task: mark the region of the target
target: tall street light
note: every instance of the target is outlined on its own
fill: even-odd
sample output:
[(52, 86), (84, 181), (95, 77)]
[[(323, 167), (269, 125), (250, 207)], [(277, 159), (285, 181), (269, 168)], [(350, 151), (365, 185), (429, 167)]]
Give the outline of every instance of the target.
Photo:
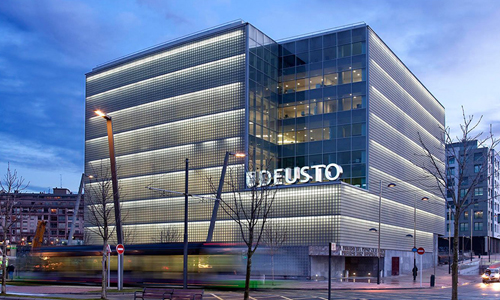
[[(118, 244), (123, 244), (123, 233), (122, 229), (119, 196), (117, 176), (116, 167), (116, 162), (114, 144), (113, 130), (112, 125), (112, 121), (111, 117), (99, 110), (96, 110), (95, 113), (100, 116), (106, 119), (108, 140), (110, 159), (112, 181), (113, 197), (114, 208), (115, 216), (115, 221), (117, 240)], [(118, 254), (118, 290), (123, 289), (123, 254)]]
[(238, 158), (243, 158), (247, 155), (243, 153), (235, 153), (227, 151), (225, 155), (224, 162), (221, 173), (221, 175), (215, 201), (212, 215), (209, 228), (207, 237), (206, 242), (210, 242), (212, 241), (213, 233), (217, 216), (218, 208), (220, 203), (221, 195), (223, 187), (225, 175), (230, 155), (234, 156)]
[[(414, 250), (416, 247), (416, 221), (417, 217), (416, 204), (417, 195), (415, 193), (414, 200), (414, 231), (413, 235), (409, 234), (405, 235), (408, 237), (413, 238), (414, 242)], [(416, 270), (416, 251), (413, 251), (414, 257), (414, 268), (412, 269)], [(414, 272), (413, 275), (413, 280), (416, 281), (416, 277), (418, 273), (419, 272)], [(428, 197), (424, 197), (420, 200), (424, 201), (428, 201), (429, 199)]]
[[(374, 232), (378, 232), (378, 240), (377, 261), (377, 284), (380, 284), (380, 268), (381, 248), (381, 213), (382, 193), (382, 182), (380, 179), (379, 195), (379, 199), (378, 220), (378, 230), (374, 228), (369, 229), (369, 231)], [(386, 186), (390, 188), (396, 186), (396, 184), (392, 183), (390, 183)]]

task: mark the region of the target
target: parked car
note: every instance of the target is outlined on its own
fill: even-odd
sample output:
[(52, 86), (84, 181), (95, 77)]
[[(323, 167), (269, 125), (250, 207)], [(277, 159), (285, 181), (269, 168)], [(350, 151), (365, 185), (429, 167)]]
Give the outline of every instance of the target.
[(484, 283), (488, 283), (494, 281), (500, 282), (500, 269), (496, 268), (487, 268), (482, 276), (482, 282)]

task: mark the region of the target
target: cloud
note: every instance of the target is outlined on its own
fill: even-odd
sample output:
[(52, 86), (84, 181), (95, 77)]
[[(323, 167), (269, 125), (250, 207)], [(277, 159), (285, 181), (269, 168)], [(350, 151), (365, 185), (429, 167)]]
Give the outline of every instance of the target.
[[(141, 6), (146, 7), (163, 16), (167, 20), (179, 25), (183, 25), (191, 23), (189, 19), (173, 11), (177, 11), (172, 8), (173, 3), (175, 6), (175, 1), (153, 0), (137, 0), (137, 3)], [(182, 4), (185, 5), (185, 3)]]
[(74, 157), (80, 156), (81, 153), (66, 148), (37, 143), (32, 140), (26, 140), (21, 138), (8, 135), (4, 133), (0, 133), (0, 139), (3, 143), (0, 143), (0, 162), (4, 163), (11, 162), (20, 166), (28, 166), (35, 169), (45, 169), (64, 170), (62, 169), (75, 170), (80, 169), (81, 168), (74, 163)]

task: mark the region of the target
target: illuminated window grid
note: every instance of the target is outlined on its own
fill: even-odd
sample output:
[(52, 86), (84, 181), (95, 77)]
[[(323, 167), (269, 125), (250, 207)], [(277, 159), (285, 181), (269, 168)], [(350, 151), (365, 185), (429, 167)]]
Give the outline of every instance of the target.
[[(133, 129), (137, 129), (180, 120), (187, 119), (244, 108), (244, 83), (234, 83), (226, 85), (207, 89), (174, 97), (151, 102), (141, 105), (123, 109), (118, 111), (106, 112), (114, 119), (114, 132), (118, 133)], [(88, 120), (87, 140), (106, 135), (106, 128), (102, 124), (102, 118), (95, 115)]]
[[(292, 130), (293, 140), (288, 146), (284, 144), (285, 135), (284, 126), (279, 129), (280, 157), (282, 163), (294, 159), (293, 165), (306, 165), (314, 163), (320, 163), (339, 162), (344, 169), (344, 173), (342, 177), (344, 182), (364, 187), (366, 186), (367, 168), (365, 162), (352, 160), (353, 154), (359, 151), (367, 151), (367, 141), (366, 136), (351, 136), (344, 138), (336, 132), (343, 126), (354, 124), (366, 124), (367, 112), (366, 108), (356, 109), (349, 109), (333, 113), (334, 117), (326, 108), (322, 113), (317, 113), (315, 117), (329, 113), (329, 118), (324, 117), (322, 126), (301, 121), (299, 125), (298, 119), (307, 119), (308, 115), (304, 116), (300, 115), (289, 118), (296, 120)], [(297, 73), (280, 77), (282, 83), (290, 78), (307, 81), (314, 76), (322, 77), (332, 73), (333, 67), (335, 72), (365, 68), (368, 57), (364, 54), (334, 59), (322, 64), (321, 60), (314, 63), (315, 68), (320, 65), (321, 69), (309, 72), (307, 68), (304, 74), (301, 69), (298, 77), (299, 67), (295, 69)], [(310, 89), (312, 94), (314, 89), (314, 97), (299, 98), (298, 94), (295, 89), (292, 94), (288, 93), (280, 97), (294, 98), (303, 105), (307, 106), (326, 99), (326, 93), (324, 87), (328, 89), (328, 96), (339, 101), (344, 98), (361, 97), (366, 96), (366, 91), (359, 88), (361, 83), (366, 85), (366, 80), (355, 83), (342, 84), (335, 87), (337, 95), (331, 95), (332, 88), (319, 84)], [(323, 137), (321, 141), (309, 142), (309, 134), (305, 133), (299, 137), (298, 132), (322, 129), (329, 132), (336, 131), (327, 137)], [(336, 156), (340, 153), (344, 157), (348, 153), (351, 158), (350, 163), (341, 162)], [(284, 107), (285, 103), (280, 103), (280, 107)], [(310, 61), (307, 66), (313, 66)]]
[[(276, 144), (277, 144), (277, 115), (278, 97), (277, 92), (278, 80), (277, 76), (278, 58), (270, 49), (270, 47), (277, 46), (274, 42), (267, 46), (263, 45), (249, 37), (250, 52), (249, 57), (249, 119), (249, 147), (248, 151), (251, 162), (250, 168), (271, 169), (276, 165), (278, 156)], [(254, 38), (258, 40), (265, 41), (265, 35), (254, 28)], [(267, 166), (266, 163), (271, 163), (271, 166)]]
[(244, 65), (245, 57), (242, 55), (221, 61), (213, 62), (210, 66), (201, 66), (193, 68), (187, 71), (180, 71), (174, 74), (170, 73), (160, 78), (155, 78), (144, 82), (138, 83), (87, 98), (86, 101), (87, 105), (86, 110), (87, 118), (93, 116), (93, 110), (97, 109), (101, 109), (107, 112), (111, 112), (135, 106), (185, 94), (238, 82), (244, 82)]
[[(227, 139), (204, 142), (150, 151), (131, 154), (117, 157), (116, 160), (120, 178), (125, 178), (150, 174), (156, 174), (182, 170), (185, 168), (185, 158), (191, 158), (190, 169), (197, 169), (222, 165), (226, 151), (237, 152), (244, 152), (244, 141), (242, 137), (236, 137)], [(87, 163), (88, 170), (98, 170), (102, 165), (104, 169), (109, 168), (109, 159), (104, 158), (100, 160), (94, 160)], [(198, 158), (203, 158), (203, 160), (197, 159)]]
[(89, 95), (99, 92), (99, 90), (107, 90), (132, 82), (143, 80), (152, 76), (157, 76), (164, 73), (173, 72), (181, 68), (185, 68), (197, 63), (205, 63), (210, 61), (243, 53), (245, 48), (243, 31), (237, 30), (226, 34), (218, 35), (214, 37), (204, 38), (201, 41), (191, 42), (177, 47), (158, 50), (157, 53), (136, 59), (130, 62), (126, 62), (105, 71), (98, 71), (88, 74), (87, 82), (92, 83)]
[[(116, 156), (119, 156), (136, 153), (201, 142), (234, 137), (241, 136), (244, 131), (244, 110), (238, 110), (200, 118), (164, 124), (152, 127), (120, 133), (114, 135)], [(109, 158), (109, 152), (107, 142), (107, 135), (103, 137), (86, 141), (86, 161)], [(102, 126), (105, 127), (104, 120)]]
[[(286, 225), (289, 236), (286, 245), (322, 245), (332, 241), (337, 241), (338, 215), (338, 185), (327, 185), (329, 186), (305, 187), (288, 191), (284, 189), (277, 194), (275, 211), (273, 216), (274, 220)], [(132, 230), (136, 236), (140, 236), (140, 240), (135, 240), (134, 243), (147, 243), (153, 241), (158, 233), (158, 228), (169, 226), (177, 227), (182, 234), (183, 218), (183, 205), (184, 199), (179, 197), (151, 200), (125, 202), (122, 208), (125, 214), (130, 211), (124, 223), (124, 228)], [(213, 205), (210, 201), (201, 201), (193, 198), (190, 202), (190, 241), (200, 242), (205, 241), (211, 212)], [(240, 234), (236, 224), (223, 213), (219, 213), (214, 236), (214, 241), (234, 242), (241, 242)], [(228, 195), (223, 195), (223, 199), (227, 199)]]

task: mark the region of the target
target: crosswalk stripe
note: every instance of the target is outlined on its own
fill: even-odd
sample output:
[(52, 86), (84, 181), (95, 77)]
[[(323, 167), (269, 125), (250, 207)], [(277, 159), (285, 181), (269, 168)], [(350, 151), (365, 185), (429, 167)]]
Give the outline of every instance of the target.
[(294, 300), (292, 299), (284, 296), (280, 296), (283, 298), (289, 300)]
[(223, 298), (219, 297), (214, 294), (211, 294), (212, 296), (220, 300), (225, 300)]
[(320, 299), (324, 300), (328, 300), (328, 299), (321, 297), (317, 297)]

